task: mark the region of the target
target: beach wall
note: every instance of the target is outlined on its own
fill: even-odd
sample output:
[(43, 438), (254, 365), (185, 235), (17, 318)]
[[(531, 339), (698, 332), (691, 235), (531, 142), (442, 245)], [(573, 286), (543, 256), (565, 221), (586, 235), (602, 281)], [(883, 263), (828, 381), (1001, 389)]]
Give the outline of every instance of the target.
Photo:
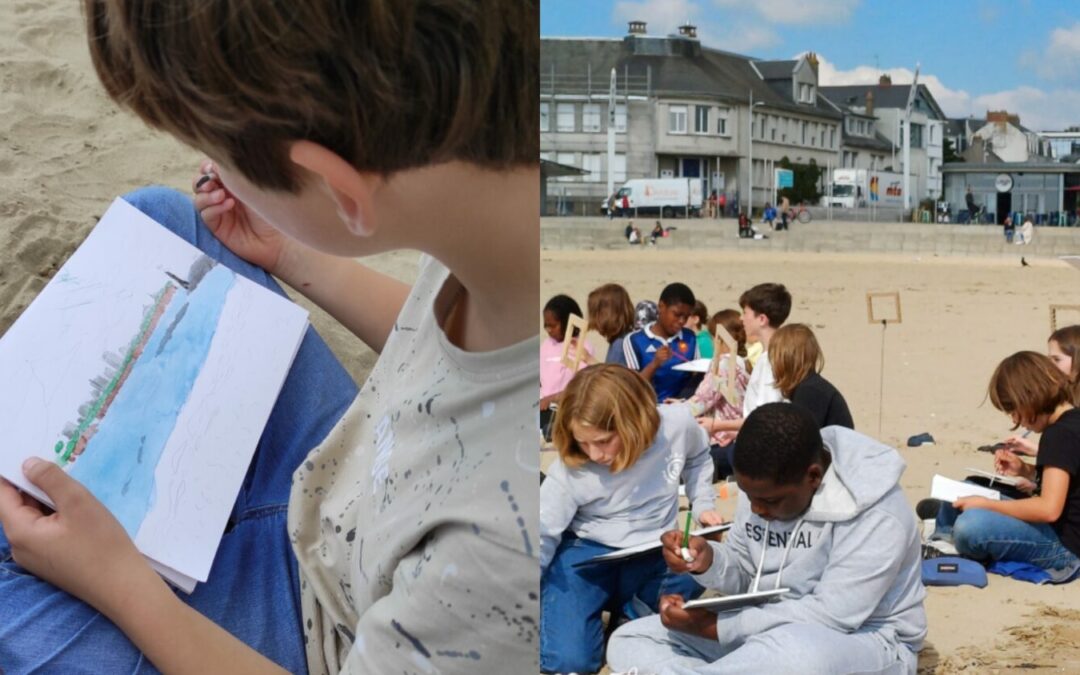
[[(1001, 225), (977, 225), (816, 221), (807, 224), (793, 223), (788, 231), (770, 232), (766, 226), (756, 225), (770, 237), (762, 240), (740, 239), (737, 235), (737, 222), (733, 219), (693, 219), (689, 220), (670, 219), (663, 221), (665, 227), (676, 227), (668, 236), (658, 241), (660, 247), (694, 250), (756, 250), (802, 252), (861, 252), (908, 253), (920, 255), (1047, 258), (1065, 255), (1080, 255), (1080, 228), (1036, 226), (1032, 243), (1026, 245), (1006, 244)], [(541, 218), (541, 248), (548, 250), (585, 250), (630, 248), (623, 235), (627, 219), (586, 218)], [(634, 221), (646, 239), (656, 222), (655, 218), (641, 218)]]

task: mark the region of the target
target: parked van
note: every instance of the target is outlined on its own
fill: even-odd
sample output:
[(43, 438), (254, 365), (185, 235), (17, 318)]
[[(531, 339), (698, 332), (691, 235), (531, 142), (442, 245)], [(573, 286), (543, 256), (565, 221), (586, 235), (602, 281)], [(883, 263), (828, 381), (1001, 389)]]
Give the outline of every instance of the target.
[[(683, 178), (661, 179), (633, 179), (626, 182), (614, 195), (614, 215), (622, 215), (623, 196), (628, 198), (630, 215), (636, 214), (641, 216), (658, 215), (667, 218), (678, 216), (685, 217), (689, 216), (700, 217), (703, 203), (703, 195), (702, 180), (698, 178)], [(602, 210), (606, 213), (609, 205), (605, 204)]]

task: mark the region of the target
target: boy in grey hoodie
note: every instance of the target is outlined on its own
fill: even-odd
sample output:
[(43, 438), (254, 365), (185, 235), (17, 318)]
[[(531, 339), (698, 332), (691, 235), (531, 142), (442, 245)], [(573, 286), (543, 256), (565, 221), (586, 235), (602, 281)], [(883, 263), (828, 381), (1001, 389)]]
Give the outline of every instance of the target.
[(688, 544), (693, 562), (682, 560), (682, 533), (673, 531), (663, 534), (664, 556), (672, 572), (693, 572), (700, 584), (726, 595), (788, 587), (778, 601), (716, 614), (703, 609), (684, 609), (681, 596), (665, 596), (660, 602), (660, 614), (628, 623), (613, 633), (606, 656), (612, 670), (645, 673), (916, 673), (917, 656), (926, 632), (919, 537), (914, 516), (897, 482), (906, 465), (895, 450), (857, 432), (836, 426), (819, 431), (808, 413), (785, 402), (763, 405), (748, 417), (740, 433), (733, 464), (740, 491), (734, 525), (722, 545), (693, 536)]

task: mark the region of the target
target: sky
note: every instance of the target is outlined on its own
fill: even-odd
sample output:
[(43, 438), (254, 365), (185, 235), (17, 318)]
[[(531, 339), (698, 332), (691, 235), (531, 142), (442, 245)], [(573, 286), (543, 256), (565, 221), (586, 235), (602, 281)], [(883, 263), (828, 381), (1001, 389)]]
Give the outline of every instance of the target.
[(673, 34), (687, 20), (698, 27), (698, 35), (704, 45), (762, 59), (791, 59), (811, 50), (820, 58), (819, 81), (822, 86), (877, 82), (879, 75), (887, 72), (895, 84), (910, 83), (919, 63), (919, 83), (926, 84), (948, 117), (985, 116), (987, 109), (1019, 114), (1022, 125), (1038, 131), (1053, 131), (1080, 124), (1080, 2), (1073, 0), (800, 0), (541, 0), (541, 37), (623, 37), (629, 20), (645, 20), (649, 35)]

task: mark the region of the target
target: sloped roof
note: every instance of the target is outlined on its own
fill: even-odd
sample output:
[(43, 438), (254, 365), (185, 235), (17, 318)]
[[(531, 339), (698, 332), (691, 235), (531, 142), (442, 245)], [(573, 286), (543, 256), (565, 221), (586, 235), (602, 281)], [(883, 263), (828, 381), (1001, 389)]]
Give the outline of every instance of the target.
[[(540, 59), (541, 95), (560, 92), (560, 78), (579, 77), (589, 72), (596, 90), (606, 90), (608, 74), (615, 67), (620, 83), (628, 76), (638, 82), (648, 81), (651, 94), (656, 96), (709, 98), (747, 104), (752, 90), (754, 102), (761, 102), (768, 107), (833, 119), (843, 117), (823, 100), (816, 100), (814, 105), (798, 104), (793, 100), (790, 86), (770, 86), (778, 82), (762, 80), (752, 66), (750, 57), (700, 46), (697, 41), (676, 37), (661, 38), (632, 36), (622, 40), (596, 39), (542, 38)], [(755, 65), (775, 62), (754, 61)]]
[(755, 61), (755, 65), (765, 80), (780, 79), (785, 79), (790, 80), (798, 61), (794, 60), (785, 60), (783, 61)]
[[(819, 87), (819, 91), (830, 100), (840, 106), (865, 106), (866, 92), (873, 91), (874, 108), (906, 108), (911, 84), (895, 84), (887, 85), (873, 84), (871, 85), (854, 85)], [(918, 84), (918, 95), (926, 101), (931, 108), (930, 112), (939, 119), (947, 119), (925, 84)]]

